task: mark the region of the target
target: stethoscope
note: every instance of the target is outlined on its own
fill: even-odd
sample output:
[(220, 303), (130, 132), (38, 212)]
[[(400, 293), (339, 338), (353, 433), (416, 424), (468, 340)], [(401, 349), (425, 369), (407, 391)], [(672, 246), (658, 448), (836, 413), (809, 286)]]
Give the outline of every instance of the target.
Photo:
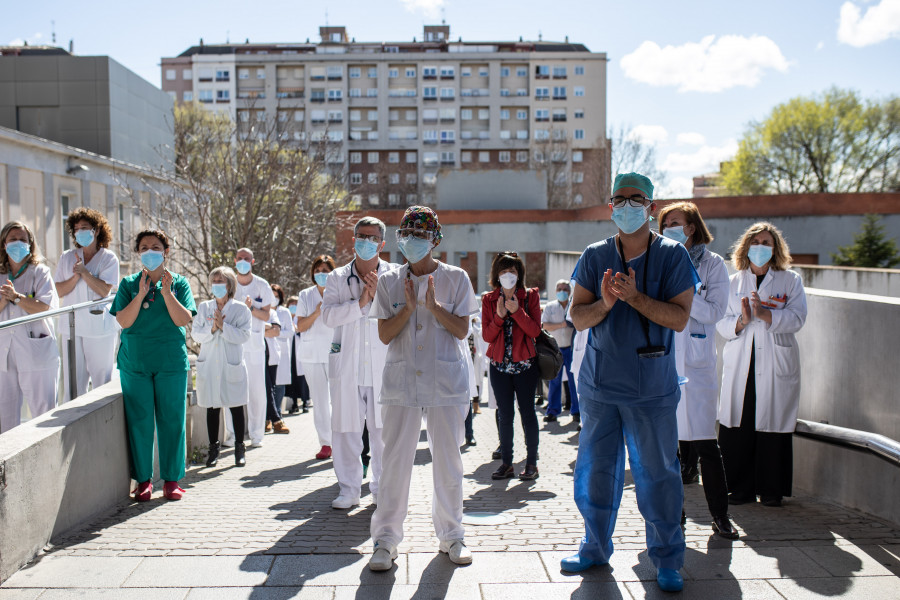
[(351, 293), (351, 300), (356, 300), (353, 297), (353, 290), (351, 284), (351, 280), (354, 279), (357, 281), (357, 290), (359, 290), (361, 285), (361, 281), (358, 276), (354, 273), (355, 265), (355, 259), (351, 262), (350, 269), (350, 273), (347, 278), (346, 281)]

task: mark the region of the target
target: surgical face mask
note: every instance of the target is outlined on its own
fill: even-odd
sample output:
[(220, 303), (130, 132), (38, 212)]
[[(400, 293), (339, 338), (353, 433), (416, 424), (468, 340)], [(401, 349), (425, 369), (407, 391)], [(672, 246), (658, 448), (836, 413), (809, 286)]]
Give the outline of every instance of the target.
[(164, 253), (160, 251), (147, 250), (140, 254), (142, 264), (150, 271), (154, 271), (161, 266), (164, 260)]
[(326, 284), (328, 273), (319, 272), (319, 273), (314, 274), (314, 279), (316, 284), (321, 287), (324, 287)]
[(242, 259), (237, 261), (235, 267), (238, 272), (242, 275), (248, 274), (251, 270), (252, 266), (250, 262)]
[(211, 285), (211, 291), (215, 298), (220, 299), (224, 298), (227, 294), (227, 284), (221, 283), (215, 283)]
[(88, 246), (94, 241), (95, 235), (93, 230), (80, 230), (76, 231), (74, 236), (75, 240), (80, 246), (84, 247)]
[(569, 297), (569, 293), (565, 291), (558, 291), (557, 293), (556, 291), (556, 296), (559, 302), (567, 302)]
[(631, 234), (637, 231), (647, 221), (649, 206), (634, 207), (627, 203), (624, 207), (613, 208), (612, 215), (612, 219), (620, 230), (626, 234)]
[(377, 255), (379, 243), (370, 240), (356, 239), (354, 245), (355, 252), (360, 259), (366, 261), (373, 259)]
[(290, 305), (288, 308), (289, 311), (291, 315), (295, 315), (296, 313), (296, 305)]
[(517, 274), (511, 273), (504, 273), (499, 275), (499, 279), (501, 286), (505, 289), (510, 289), (514, 288), (518, 280)]
[(773, 253), (773, 247), (762, 245), (756, 244), (758, 245), (751, 245), (748, 251), (748, 258), (754, 265), (760, 268), (768, 264), (772, 257)]
[(410, 264), (418, 263), (422, 260), (431, 252), (433, 245), (431, 241), (411, 236), (407, 236), (399, 238), (398, 245), (401, 253), (406, 257)]
[(21, 262), (30, 255), (30, 246), (27, 242), (21, 241), (13, 241), (7, 243), (5, 248), (8, 255), (11, 260), (17, 263)]
[(668, 227), (663, 230), (663, 235), (668, 238), (673, 240), (683, 245), (687, 241), (688, 237), (683, 230), (685, 226), (680, 226), (678, 227)]

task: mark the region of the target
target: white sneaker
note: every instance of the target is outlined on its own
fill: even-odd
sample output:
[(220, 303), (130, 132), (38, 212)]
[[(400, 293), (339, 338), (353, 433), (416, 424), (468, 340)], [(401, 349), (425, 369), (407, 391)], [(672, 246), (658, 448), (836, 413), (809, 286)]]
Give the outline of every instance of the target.
[(456, 564), (464, 565), (472, 563), (472, 553), (466, 546), (462, 539), (456, 539), (458, 540), (441, 541), (439, 546), (440, 552), (447, 553), (451, 561)]
[(259, 441), (251, 441), (250, 447), (259, 448), (257, 447), (262, 447), (263, 443), (260, 439)]
[(332, 501), (332, 508), (337, 509), (348, 509), (354, 506), (358, 506), (360, 502), (359, 498), (352, 498), (340, 495)]
[(374, 552), (368, 564), (370, 571), (386, 571), (391, 569), (393, 565), (393, 560), (397, 558), (398, 554), (396, 548), (389, 551), (387, 547), (383, 546), (380, 548), (378, 543), (376, 543)]

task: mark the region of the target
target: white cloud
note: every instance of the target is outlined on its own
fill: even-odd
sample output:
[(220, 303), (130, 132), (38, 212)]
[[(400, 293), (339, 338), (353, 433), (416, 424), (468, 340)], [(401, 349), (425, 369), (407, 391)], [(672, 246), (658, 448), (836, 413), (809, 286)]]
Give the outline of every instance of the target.
[(825, 45), (824, 41), (819, 41), (815, 48), (816, 51), (821, 51), (823, 48), (824, 50)]
[(862, 47), (882, 42), (890, 38), (900, 37), (900, 0), (882, 0), (879, 4), (868, 8), (863, 16), (860, 7), (852, 2), (845, 2), (841, 7), (837, 37), (840, 42), (856, 47)]
[(8, 46), (22, 46), (25, 44), (25, 40), (22, 38), (18, 38), (11, 40), (8, 44)]
[(736, 154), (738, 147), (736, 140), (728, 140), (721, 146), (714, 146), (704, 145), (691, 153), (671, 153), (666, 156), (662, 164), (663, 170), (671, 172), (682, 172), (694, 175), (700, 175), (704, 173), (718, 171), (720, 162), (730, 159)]
[(686, 132), (677, 134), (677, 140), (678, 144), (685, 145), (700, 146), (705, 144), (706, 140), (705, 136), (703, 134), (696, 132)]
[(654, 197), (658, 199), (684, 199), (691, 198), (693, 194), (693, 182), (691, 178), (687, 177), (676, 177), (661, 186), (659, 190), (655, 191)]
[(665, 143), (668, 139), (668, 132), (663, 126), (655, 125), (647, 125), (644, 124), (635, 126), (627, 135), (626, 140), (630, 141), (637, 140), (650, 145), (657, 145), (661, 143)]
[(409, 12), (421, 12), (425, 17), (432, 18), (437, 18), (440, 14), (440, 9), (445, 5), (445, 0), (401, 0), (401, 2)]
[(759, 83), (765, 70), (787, 71), (788, 63), (776, 43), (767, 37), (754, 35), (749, 37), (730, 35), (720, 36), (710, 35), (703, 38), (699, 43), (689, 42), (679, 46), (666, 46), (662, 48), (654, 42), (645, 41), (633, 52), (623, 57), (620, 64), (626, 76), (631, 79), (654, 86), (677, 86), (679, 91), (720, 92), (737, 86), (754, 87)]

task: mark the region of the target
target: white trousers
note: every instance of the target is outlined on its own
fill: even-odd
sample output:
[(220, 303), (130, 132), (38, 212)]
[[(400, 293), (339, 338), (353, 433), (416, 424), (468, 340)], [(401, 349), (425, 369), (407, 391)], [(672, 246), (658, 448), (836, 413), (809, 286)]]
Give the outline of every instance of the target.
[[(87, 393), (89, 380), (93, 390), (110, 381), (114, 365), (116, 341), (116, 334), (107, 336), (90, 338), (79, 336), (75, 337), (75, 353), (76, 397)], [(70, 401), (69, 384), (68, 340), (63, 339), (62, 348), (63, 387), (64, 391), (62, 402)]]
[(59, 366), (58, 357), (55, 368), (36, 371), (20, 372), (16, 360), (15, 352), (9, 351), (7, 355), (6, 371), (0, 374), (0, 433), (7, 431), (20, 424), (23, 401), (27, 401), (32, 417), (36, 417), (55, 408), (57, 404)]
[(328, 368), (328, 363), (307, 363), (303, 362), (302, 367), (309, 388), (310, 396), (313, 401), (313, 416), (314, 424), (321, 446), (332, 446), (331, 416), (331, 405), (330, 392), (327, 372)]
[[(265, 432), (266, 402), (265, 371), (264, 359), (258, 363), (246, 361), (248, 377), (249, 399), (246, 407), (247, 413), (247, 431), (250, 444), (261, 445)], [(234, 430), (230, 410), (223, 411), (225, 427), (224, 445), (231, 447), (234, 443)]]
[(363, 447), (362, 437), (363, 425), (366, 424), (368, 431), (371, 462), (370, 492), (378, 495), (382, 468), (382, 456), (384, 448), (381, 429), (375, 427), (375, 411), (383, 408), (376, 401), (373, 388), (360, 386), (358, 398), (360, 418), (358, 432), (332, 432), (332, 458), (336, 477), (340, 488), (339, 495), (354, 499), (360, 496), (362, 481), (362, 468), (361, 455)]
[(424, 413), (426, 423), (427, 437), (432, 459), (433, 484), (432, 515), (436, 535), (441, 542), (464, 538), (462, 523), (463, 509), (463, 465), (460, 450), (466, 405), (422, 408), (397, 406), (383, 406), (384, 426), (381, 434), (386, 441), (383, 458), (384, 463), (377, 506), (371, 521), (371, 539), (392, 551), (403, 539), (403, 523), (407, 515), (412, 471)]

